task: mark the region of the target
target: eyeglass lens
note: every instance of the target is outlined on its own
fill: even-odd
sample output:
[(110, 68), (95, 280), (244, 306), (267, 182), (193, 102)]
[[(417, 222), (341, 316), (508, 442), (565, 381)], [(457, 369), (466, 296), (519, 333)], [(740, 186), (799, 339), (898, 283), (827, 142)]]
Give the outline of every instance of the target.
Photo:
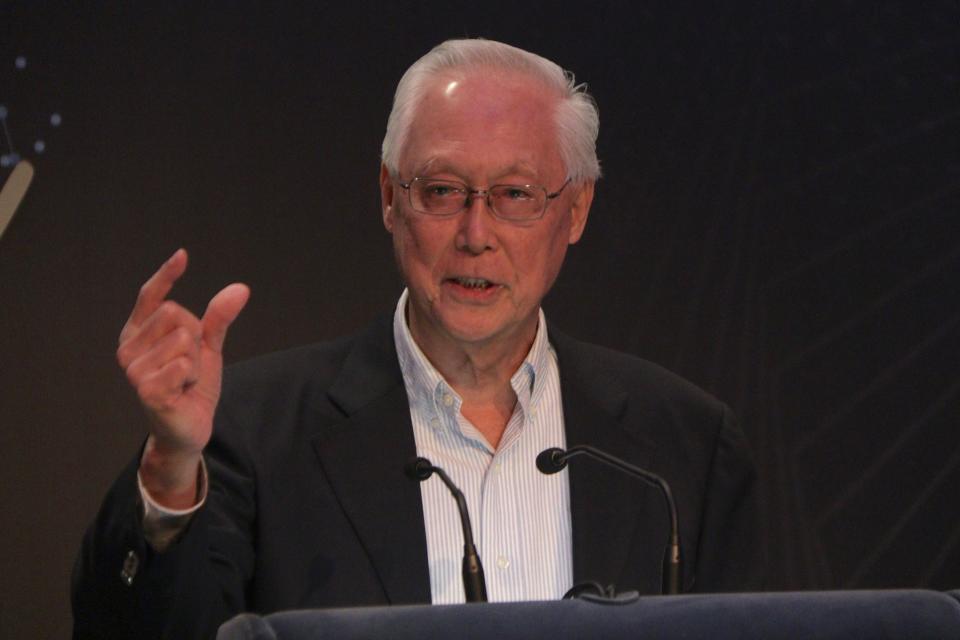
[[(466, 185), (457, 182), (433, 180), (422, 180), (418, 178), (412, 182), (410, 190), (411, 204), (416, 210), (432, 215), (451, 215), (465, 208), (470, 197), (475, 195)], [(495, 185), (488, 190), (486, 200), (488, 205), (498, 217), (510, 219), (526, 219), (539, 217), (544, 208), (547, 193), (543, 188), (529, 185)]]

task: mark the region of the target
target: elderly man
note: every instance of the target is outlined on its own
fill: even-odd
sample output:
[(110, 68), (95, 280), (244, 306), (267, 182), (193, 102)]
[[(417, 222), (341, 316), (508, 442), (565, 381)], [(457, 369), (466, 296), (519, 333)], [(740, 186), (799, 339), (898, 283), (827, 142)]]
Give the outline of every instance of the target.
[(144, 286), (119, 340), (118, 359), (151, 417), (145, 448), (115, 484), (87, 537), (75, 572), (74, 603), (77, 636), (142, 636), (163, 631), (175, 638), (209, 634), (224, 620), (239, 611), (372, 604), (464, 601), (459, 569), (463, 546), (455, 504), (437, 478), (418, 485), (403, 476), (404, 461), (421, 454), (446, 470), (467, 496), (491, 600), (559, 599), (573, 584), (589, 580), (657, 594), (668, 519), (657, 491), (588, 460), (552, 477), (539, 474), (533, 460), (544, 448), (591, 444), (665, 476), (678, 500), (686, 564), (684, 588), (703, 591), (756, 588), (760, 568), (753, 543), (753, 469), (728, 409), (708, 395), (652, 364), (567, 338), (546, 324), (540, 305), (561, 269), (567, 248), (583, 234), (600, 168), (594, 152), (599, 120), (593, 102), (558, 65), (533, 54), (489, 40), (444, 42), (414, 64), (399, 83), (384, 142), (380, 184), (384, 225), (392, 235), (397, 264), (407, 285), (393, 315), (353, 337), (267, 356), (230, 368), (221, 381), (224, 336), (250, 296), (245, 285), (233, 284), (214, 296), (201, 319), (166, 298), (186, 267), (186, 252), (177, 251)]

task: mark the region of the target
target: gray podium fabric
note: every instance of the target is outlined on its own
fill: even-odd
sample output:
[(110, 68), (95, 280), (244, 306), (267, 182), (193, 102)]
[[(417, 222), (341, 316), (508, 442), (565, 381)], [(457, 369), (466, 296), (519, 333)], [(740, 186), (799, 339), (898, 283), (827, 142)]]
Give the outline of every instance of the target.
[(577, 639), (586, 638), (682, 638), (686, 640), (726, 638), (847, 640), (856, 638), (930, 640), (960, 639), (960, 590), (946, 593), (918, 590), (734, 594), (646, 597), (624, 604), (603, 604), (586, 600), (433, 606), (408, 606), (292, 611), (262, 617), (245, 613), (222, 625), (218, 640), (277, 640), (389, 638), (396, 640), (452, 637), (468, 640), (507, 640), (517, 638)]

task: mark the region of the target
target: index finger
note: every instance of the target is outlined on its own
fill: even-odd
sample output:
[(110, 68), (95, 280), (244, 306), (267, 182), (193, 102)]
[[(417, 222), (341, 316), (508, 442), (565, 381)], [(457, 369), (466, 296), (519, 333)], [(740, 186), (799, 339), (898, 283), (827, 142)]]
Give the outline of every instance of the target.
[(187, 264), (187, 251), (181, 247), (151, 276), (141, 288), (136, 302), (127, 323), (129, 325), (139, 325), (157, 310), (168, 294), (177, 280), (185, 272)]

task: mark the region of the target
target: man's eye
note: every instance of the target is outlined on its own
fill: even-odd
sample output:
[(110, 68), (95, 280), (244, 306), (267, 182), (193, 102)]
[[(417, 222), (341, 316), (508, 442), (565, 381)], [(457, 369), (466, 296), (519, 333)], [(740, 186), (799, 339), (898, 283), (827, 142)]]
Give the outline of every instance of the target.
[(500, 194), (504, 198), (512, 200), (521, 200), (530, 199), (534, 197), (533, 193), (530, 190), (519, 187), (505, 187)]
[(423, 188), (427, 197), (434, 198), (443, 198), (457, 195), (461, 190), (452, 185), (435, 183), (433, 184), (426, 184)]

